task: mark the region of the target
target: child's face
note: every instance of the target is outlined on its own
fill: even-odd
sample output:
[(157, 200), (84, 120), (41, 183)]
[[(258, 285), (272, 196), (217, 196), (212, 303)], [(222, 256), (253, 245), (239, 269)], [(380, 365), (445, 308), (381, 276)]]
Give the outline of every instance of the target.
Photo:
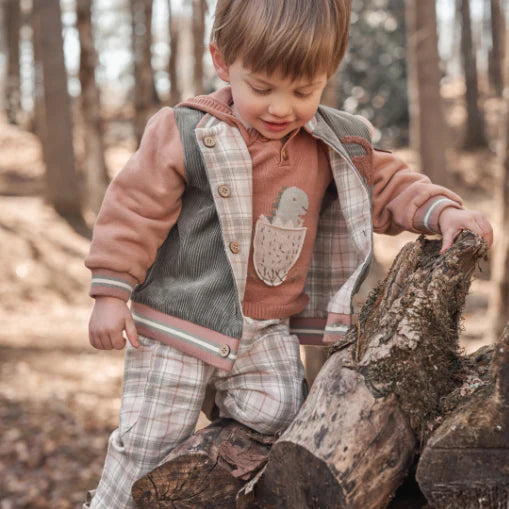
[(305, 78), (300, 78), (293, 80), (285, 77), (278, 73), (268, 75), (264, 72), (255, 73), (244, 67), (239, 59), (229, 66), (225, 64), (217, 48), (211, 47), (211, 51), (215, 67), (220, 78), (230, 83), (236, 111), (245, 122), (255, 129), (263, 136), (270, 139), (280, 139), (297, 128), (304, 126), (316, 113), (322, 93), (327, 83), (327, 74), (323, 73), (315, 76), (311, 79)]

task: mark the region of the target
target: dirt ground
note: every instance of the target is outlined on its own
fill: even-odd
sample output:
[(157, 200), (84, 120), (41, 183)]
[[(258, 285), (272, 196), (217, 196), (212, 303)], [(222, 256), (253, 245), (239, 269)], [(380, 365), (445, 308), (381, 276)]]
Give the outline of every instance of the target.
[[(6, 124), (4, 119), (0, 119), (0, 237), (1, 253), (0, 276), (0, 495), (0, 509), (28, 508), (79, 509), (87, 490), (95, 487), (100, 475), (109, 433), (116, 426), (123, 365), (123, 352), (98, 352), (88, 345), (87, 324), (92, 302), (87, 295), (89, 275), (82, 263), (88, 248), (88, 240), (80, 236), (43, 201), (43, 169), (38, 141), (33, 135)], [(494, 180), (496, 157), (492, 151), (485, 150), (473, 153), (451, 152), (452, 188), (464, 196), (467, 206), (479, 208), (494, 220)], [(489, 263), (476, 276), (466, 308), (461, 342), (469, 352), (492, 339), (489, 333), (488, 303), (492, 285), (489, 279)], [(416, 237), (408, 233), (395, 238), (376, 238), (377, 259), (386, 267), (404, 243)], [(108, 150), (108, 165), (117, 170), (130, 154), (130, 145), (112, 144)], [(496, 129), (497, 102), (488, 100), (485, 105), (492, 130)], [(451, 105), (448, 118), (453, 125), (462, 122), (462, 108)], [(400, 155), (412, 161), (412, 153), (402, 150)]]

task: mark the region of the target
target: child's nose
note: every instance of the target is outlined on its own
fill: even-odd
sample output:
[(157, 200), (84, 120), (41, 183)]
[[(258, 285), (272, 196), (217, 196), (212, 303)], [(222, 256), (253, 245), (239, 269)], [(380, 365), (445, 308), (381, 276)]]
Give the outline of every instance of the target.
[(281, 99), (276, 99), (269, 104), (268, 110), (270, 114), (276, 117), (284, 117), (288, 116), (291, 112), (291, 107), (288, 101)]

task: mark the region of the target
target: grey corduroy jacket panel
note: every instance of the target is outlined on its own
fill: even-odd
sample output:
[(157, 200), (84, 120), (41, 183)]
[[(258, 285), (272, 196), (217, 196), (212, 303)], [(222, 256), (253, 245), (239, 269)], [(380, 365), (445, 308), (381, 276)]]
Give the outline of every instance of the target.
[(242, 314), (231, 267), (226, 256), (219, 221), (203, 161), (193, 130), (204, 115), (201, 111), (185, 108), (175, 108), (175, 115), (184, 149), (184, 159), (186, 171), (186, 190), (182, 198), (182, 210), (176, 224), (169, 233), (161, 247), (144, 283), (136, 288), (132, 295), (132, 300), (163, 313), (189, 321), (229, 336), (239, 338), (242, 332)]

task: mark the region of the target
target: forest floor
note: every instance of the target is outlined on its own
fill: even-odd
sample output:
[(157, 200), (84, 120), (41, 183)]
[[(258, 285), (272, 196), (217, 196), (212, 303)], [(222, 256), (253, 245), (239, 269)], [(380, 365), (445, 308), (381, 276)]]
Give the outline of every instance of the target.
[[(87, 490), (95, 487), (100, 475), (109, 433), (116, 427), (123, 366), (123, 352), (97, 352), (88, 345), (87, 324), (92, 303), (88, 296), (89, 274), (82, 264), (90, 241), (77, 233), (43, 201), (44, 173), (38, 141), (33, 135), (5, 123), (5, 119), (0, 119), (0, 238), (1, 252), (0, 275), (0, 494), (0, 509), (43, 508), (61, 509), (80, 508)], [(494, 199), (496, 155), (488, 149), (467, 153), (452, 149), (450, 155), (451, 187), (464, 197), (467, 206), (478, 208), (495, 221)], [(488, 306), (492, 285), (489, 279), (489, 262), (476, 274), (466, 306), (461, 343), (469, 352), (491, 340)], [(414, 235), (404, 234), (394, 238), (376, 236), (377, 259), (387, 268), (405, 242), (415, 239)], [(119, 169), (133, 149), (133, 142), (122, 143), (111, 139), (107, 154), (109, 168)], [(449, 105), (448, 119), (453, 128), (462, 124), (463, 110), (454, 91), (445, 91)], [(491, 131), (495, 132), (499, 107), (496, 99), (484, 103)], [(409, 150), (400, 150), (401, 156), (410, 161), (414, 158)]]

